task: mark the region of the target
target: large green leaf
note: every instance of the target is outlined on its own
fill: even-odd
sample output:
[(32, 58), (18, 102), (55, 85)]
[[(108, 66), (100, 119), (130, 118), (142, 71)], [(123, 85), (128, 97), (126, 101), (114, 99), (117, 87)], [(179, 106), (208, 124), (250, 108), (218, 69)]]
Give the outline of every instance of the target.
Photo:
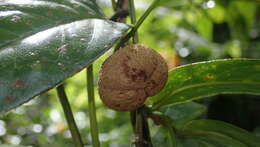
[(188, 102), (190, 103), (186, 103), (174, 105), (166, 107), (164, 107), (161, 109), (160, 110), (163, 114), (168, 116), (175, 122), (171, 123), (176, 128), (180, 128), (187, 123), (199, 117), (206, 112), (207, 108), (207, 107), (197, 103), (193, 102)]
[(220, 147), (218, 146), (213, 146), (210, 144), (204, 141), (198, 140), (200, 139), (196, 139), (189, 137), (184, 138), (186, 137), (178, 137), (178, 143), (177, 147)]
[(126, 25), (103, 19), (94, 19), (103, 17), (94, 0), (84, 1), (70, 1), (56, 0), (52, 1), (28, 0), (7, 0), (0, 2), (0, 40), (1, 44), (0, 53), (0, 112), (7, 111), (22, 104), (37, 95), (47, 90), (52, 88), (66, 78), (69, 77), (83, 69), (109, 49), (114, 42), (123, 35), (123, 33), (130, 27)]
[(0, 47), (1, 47), (16, 40), (19, 40), (24, 38), (35, 33), (60, 25), (87, 18), (104, 18), (104, 16), (98, 7), (94, 0), (59, 0), (2, 0), (0, 3)]
[(3, 147), (24, 147), (26, 146), (16, 145), (9, 145), (3, 144), (1, 145), (0, 146)]
[(252, 134), (242, 129), (237, 127), (230, 124), (219, 121), (211, 120), (195, 120), (186, 125), (182, 130), (183, 135), (187, 137), (195, 138), (201, 140), (213, 143), (214, 144), (218, 144), (221, 146), (226, 147), (224, 146), (233, 147), (256, 147), (260, 146), (260, 142), (259, 138), (258, 138)]
[(211, 96), (224, 93), (241, 93), (256, 94), (260, 94), (260, 60), (254, 59), (234, 59), (232, 60), (219, 60), (192, 64), (179, 67), (169, 72), (169, 76), (167, 84), (161, 92), (155, 96), (151, 98), (153, 104), (153, 108), (157, 109), (162, 106), (170, 104), (175, 104), (182, 103), (205, 97)]

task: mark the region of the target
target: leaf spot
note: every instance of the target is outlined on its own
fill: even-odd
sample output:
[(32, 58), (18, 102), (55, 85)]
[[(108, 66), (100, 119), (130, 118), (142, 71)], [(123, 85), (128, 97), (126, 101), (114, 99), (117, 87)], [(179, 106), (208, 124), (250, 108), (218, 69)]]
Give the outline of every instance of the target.
[(14, 100), (14, 97), (10, 96), (6, 96), (4, 99), (4, 102), (9, 103)]
[(51, 17), (52, 16), (53, 16), (52, 12), (47, 12), (47, 16)]
[(25, 86), (25, 81), (20, 80), (16, 80), (15, 84), (14, 82), (14, 87), (16, 88), (20, 88)]
[(26, 24), (28, 25), (32, 25), (33, 22), (31, 21), (27, 21)]
[(203, 78), (206, 80), (211, 80), (215, 78), (216, 77), (212, 74), (205, 74), (207, 75)]
[(44, 57), (43, 56), (40, 60), (44, 62), (47, 62), (48, 60), (48, 58)]

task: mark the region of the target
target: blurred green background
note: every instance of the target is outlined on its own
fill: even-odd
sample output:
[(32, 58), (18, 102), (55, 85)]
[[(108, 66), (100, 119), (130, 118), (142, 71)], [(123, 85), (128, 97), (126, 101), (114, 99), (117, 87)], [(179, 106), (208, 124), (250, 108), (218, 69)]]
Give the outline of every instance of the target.
[[(149, 46), (158, 51), (167, 61), (170, 68), (185, 64), (221, 58), (238, 58), (242, 57), (253, 58), (259, 58), (260, 54), (260, 1), (256, 0), (194, 0), (167, 0), (164, 5), (157, 8), (148, 18), (141, 27), (139, 31), (140, 42)], [(69, 147), (73, 146), (72, 140), (55, 90), (51, 90), (18, 108), (1, 117), (0, 122), (0, 144), (20, 145), (38, 147)], [(208, 107), (208, 111), (204, 117), (221, 120), (231, 123), (255, 133), (260, 137), (260, 101), (257, 96), (243, 95), (220, 95), (200, 102)], [(108, 109), (102, 104), (96, 90), (97, 114), (98, 122), (102, 147), (129, 147), (133, 138), (132, 129), (130, 123), (129, 113), (123, 112), (118, 112)], [(86, 144), (91, 144), (90, 135), (86, 86), (86, 71), (84, 70), (73, 77), (66, 80), (66, 89), (74, 114), (78, 126)], [(165, 139), (162, 134), (166, 131), (157, 126), (153, 126), (151, 131), (155, 147), (164, 146)], [(113, 11), (109, 0), (98, 0), (99, 4), (102, 8), (108, 17), (113, 15)], [(102, 63), (112, 52), (108, 52), (94, 63), (95, 84), (98, 80), (98, 72)], [(137, 15), (140, 16), (148, 6), (151, 0), (136, 0)], [(245, 97), (251, 97), (247, 100)]]

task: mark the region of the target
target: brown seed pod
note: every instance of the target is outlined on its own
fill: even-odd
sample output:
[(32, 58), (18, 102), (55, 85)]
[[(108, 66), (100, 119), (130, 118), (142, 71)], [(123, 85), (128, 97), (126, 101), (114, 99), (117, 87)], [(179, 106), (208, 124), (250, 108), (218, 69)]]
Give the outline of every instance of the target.
[(130, 111), (135, 109), (143, 105), (147, 97), (152, 96), (159, 92), (164, 86), (167, 80), (168, 74), (168, 68), (166, 63), (162, 57), (156, 52), (146, 46), (138, 44), (133, 44), (122, 48), (108, 58), (103, 64), (100, 71), (99, 88), (99, 93), (102, 100), (104, 104), (111, 108), (115, 110), (122, 111)]

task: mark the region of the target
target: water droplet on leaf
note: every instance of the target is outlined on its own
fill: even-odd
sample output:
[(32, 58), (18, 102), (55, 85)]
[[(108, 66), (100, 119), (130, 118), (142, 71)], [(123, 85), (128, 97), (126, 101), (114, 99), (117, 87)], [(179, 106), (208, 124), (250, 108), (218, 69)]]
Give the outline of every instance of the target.
[(66, 49), (67, 45), (66, 43), (65, 45), (63, 45), (57, 49), (58, 52), (63, 54), (66, 53), (67, 47)]
[(87, 39), (81, 38), (80, 41), (85, 42), (86, 40)]
[(20, 18), (22, 17), (17, 16), (12, 16), (14, 17), (9, 20), (13, 22), (17, 22), (22, 19)]
[(29, 53), (31, 56), (35, 56), (37, 54), (33, 52), (29, 52)]

